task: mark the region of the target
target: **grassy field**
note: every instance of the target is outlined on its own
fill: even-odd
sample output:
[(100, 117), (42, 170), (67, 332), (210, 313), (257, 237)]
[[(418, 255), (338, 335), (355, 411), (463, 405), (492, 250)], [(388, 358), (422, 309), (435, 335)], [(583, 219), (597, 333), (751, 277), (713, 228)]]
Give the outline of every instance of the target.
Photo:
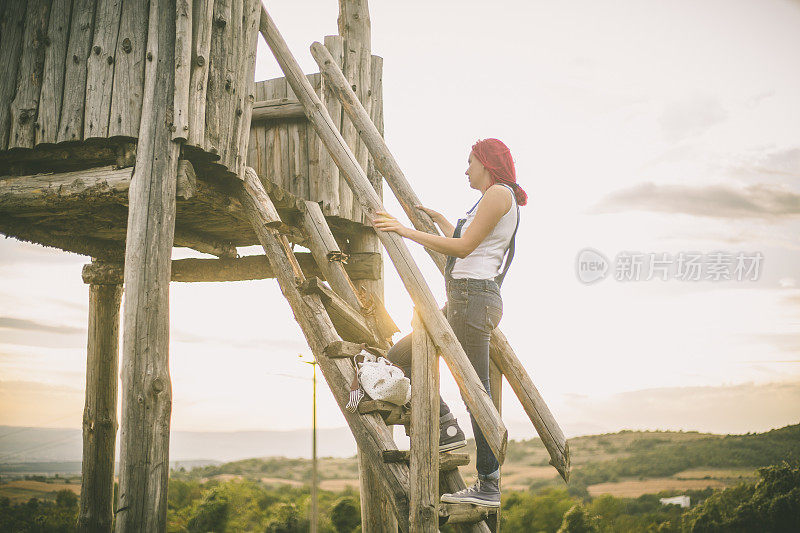
[[(754, 481), (759, 466), (787, 460), (800, 460), (800, 424), (761, 434), (726, 436), (693, 432), (629, 431), (570, 439), (572, 469), (571, 490), (578, 489), (593, 496), (604, 494), (632, 497), (669, 490), (692, 490), (730, 487), (742, 481)], [(172, 472), (172, 478), (203, 481), (213, 480), (248, 479), (267, 485), (306, 486), (311, 482), (311, 464), (310, 460), (271, 457), (249, 459), (217, 465)], [(524, 441), (509, 441), (501, 486), (506, 490), (523, 490), (565, 486), (554, 468), (548, 464), (549, 456), (538, 438)], [(73, 477), (70, 483), (49, 478), (47, 483), (37, 480), (12, 479), (7, 476), (0, 483), (0, 497), (7, 496), (13, 501), (24, 501), (32, 497), (52, 498), (51, 492), (65, 488), (79, 493), (79, 478)], [(358, 467), (356, 457), (348, 458), (320, 458), (319, 463), (320, 488), (337, 491), (350, 487), (358, 489)], [(474, 461), (459, 469), (468, 483), (475, 475), (474, 463), (475, 449), (471, 440), (466, 450)]]
[(41, 500), (48, 500), (53, 501), (55, 492), (66, 489), (71, 491), (78, 495), (80, 494), (80, 481), (67, 483), (61, 482), (45, 482), (21, 479), (16, 480), (11, 480), (0, 485), (0, 497), (8, 497), (12, 503), (20, 503), (25, 502), (32, 498), (37, 498)]

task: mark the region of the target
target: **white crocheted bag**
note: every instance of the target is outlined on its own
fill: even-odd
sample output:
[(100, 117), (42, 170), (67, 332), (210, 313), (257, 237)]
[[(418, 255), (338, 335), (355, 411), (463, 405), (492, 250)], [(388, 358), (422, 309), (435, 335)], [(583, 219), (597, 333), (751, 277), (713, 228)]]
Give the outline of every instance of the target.
[(383, 400), (398, 405), (403, 405), (409, 402), (411, 397), (411, 386), (409, 378), (405, 377), (403, 370), (393, 364), (383, 357), (376, 357), (371, 354), (364, 354), (364, 361), (358, 364), (358, 378), (364, 391), (374, 400)]

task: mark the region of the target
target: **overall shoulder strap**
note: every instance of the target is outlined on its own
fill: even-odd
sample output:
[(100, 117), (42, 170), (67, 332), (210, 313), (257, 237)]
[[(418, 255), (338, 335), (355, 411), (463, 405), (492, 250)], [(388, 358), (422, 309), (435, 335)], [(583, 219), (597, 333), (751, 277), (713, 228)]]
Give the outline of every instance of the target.
[(501, 273), (494, 278), (499, 287), (502, 286), (503, 281), (508, 271), (514, 256), (515, 250), (515, 236), (519, 226), (520, 216), (518, 203), (516, 201), (516, 196), (513, 190), (510, 186), (503, 184), (511, 190), (513, 197), (513, 201), (516, 207), (516, 225), (510, 241), (505, 259), (505, 264)]

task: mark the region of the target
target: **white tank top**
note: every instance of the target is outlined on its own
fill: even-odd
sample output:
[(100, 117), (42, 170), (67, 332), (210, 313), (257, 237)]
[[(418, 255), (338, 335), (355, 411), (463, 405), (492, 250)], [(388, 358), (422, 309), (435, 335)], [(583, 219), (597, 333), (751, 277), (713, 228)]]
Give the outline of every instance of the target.
[[(516, 197), (511, 187), (501, 184), (511, 191), (512, 203), (507, 212), (503, 215), (489, 235), (465, 258), (456, 258), (452, 273), (452, 278), (492, 279), (500, 274), (502, 261), (516, 227), (517, 219)], [(474, 218), (480, 203), (466, 214), (466, 221), (462, 228), (462, 235)]]

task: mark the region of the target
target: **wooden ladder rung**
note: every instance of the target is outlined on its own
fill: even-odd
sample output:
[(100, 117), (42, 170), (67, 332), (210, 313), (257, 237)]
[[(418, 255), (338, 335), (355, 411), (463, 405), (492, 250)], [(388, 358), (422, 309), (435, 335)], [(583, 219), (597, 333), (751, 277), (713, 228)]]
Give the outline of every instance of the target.
[(451, 503), (443, 503), (439, 502), (439, 525), (450, 524), (473, 524), (487, 519), (489, 515), (497, 512), (496, 508), (464, 503), (455, 504)]
[(373, 346), (369, 346), (365, 343), (357, 343), (340, 340), (327, 344), (323, 351), (328, 358), (346, 358), (358, 356), (362, 351), (366, 351), (374, 355), (385, 357), (387, 351)]
[(343, 299), (329, 288), (319, 279), (319, 278), (311, 277), (305, 280), (299, 288), (303, 294), (317, 294), (325, 307), (337, 331), (342, 338), (351, 342), (374, 344), (379, 343), (363, 316)]
[(362, 400), (358, 406), (358, 413), (363, 414), (376, 412), (380, 414), (387, 425), (406, 425), (410, 424), (410, 411), (401, 406), (381, 400)]
[(329, 343), (324, 349), (323, 352), (328, 358), (345, 358), (354, 357), (360, 354), (366, 347), (366, 343), (357, 343), (340, 340)]
[[(468, 465), (470, 461), (469, 454), (463, 453), (441, 452), (439, 456), (439, 467), (440, 471), (455, 470), (458, 466)], [(401, 463), (410, 464), (410, 450), (387, 450), (383, 452), (383, 459), (385, 463)]]

